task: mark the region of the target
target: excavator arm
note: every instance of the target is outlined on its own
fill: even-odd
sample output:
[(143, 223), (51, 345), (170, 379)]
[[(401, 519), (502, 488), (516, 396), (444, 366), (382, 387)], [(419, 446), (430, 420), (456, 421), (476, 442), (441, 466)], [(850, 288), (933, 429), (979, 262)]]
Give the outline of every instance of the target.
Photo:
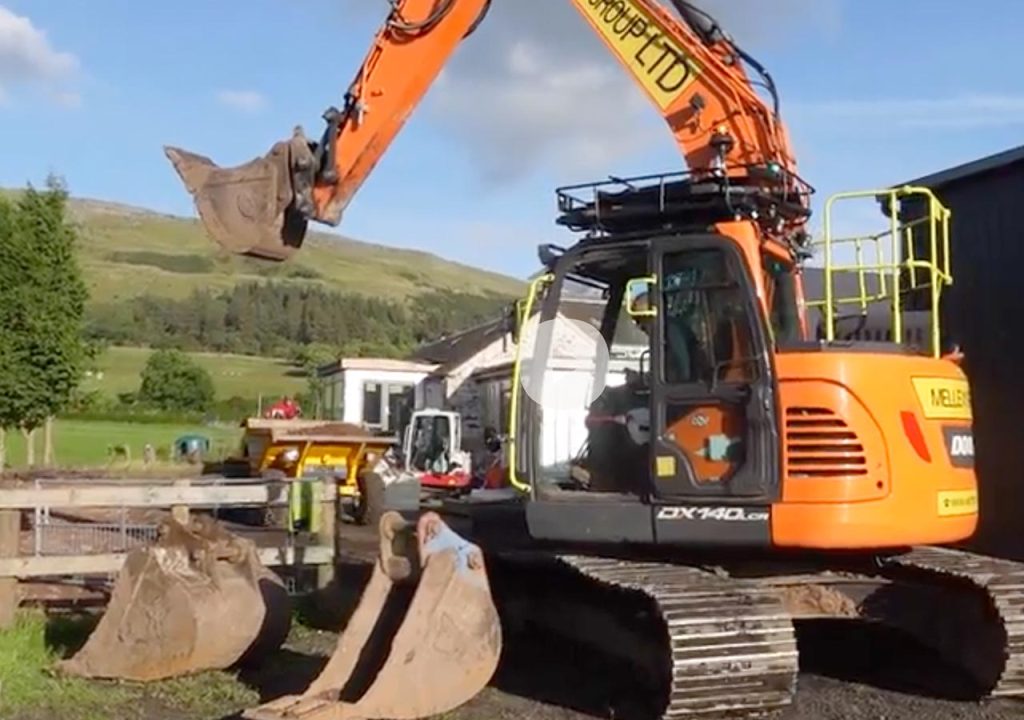
[[(326, 128), (320, 142), (310, 142), (298, 127), (290, 140), (277, 143), (268, 154), (236, 168), (220, 169), (208, 158), (170, 146), (164, 150), (193, 196), (202, 221), (212, 238), (231, 252), (277, 261), (288, 259), (302, 244), (310, 220), (333, 226), (339, 225), (343, 212), (459, 45), (484, 21), (492, 0), (396, 0), (346, 94), (341, 108), (331, 107), (324, 114)], [(667, 123), (690, 171), (777, 185), (781, 197), (804, 203), (788, 138), (775, 107), (769, 107), (756, 90), (744, 66), (752, 67), (774, 99), (772, 79), (719, 28), (711, 17), (685, 0), (670, 0), (678, 16), (654, 0), (568, 0), (649, 97)], [(608, 97), (609, 108), (613, 109), (617, 99)]]

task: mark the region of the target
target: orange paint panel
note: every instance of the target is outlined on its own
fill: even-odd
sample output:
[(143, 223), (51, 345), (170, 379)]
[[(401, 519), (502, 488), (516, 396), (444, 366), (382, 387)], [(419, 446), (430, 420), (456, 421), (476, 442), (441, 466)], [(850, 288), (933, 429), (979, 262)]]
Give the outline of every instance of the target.
[(780, 433), (783, 441), (783, 502), (856, 502), (884, 497), (890, 489), (887, 449), (879, 427), (865, 407), (860, 404), (845, 387), (833, 381), (811, 379), (807, 380), (780, 380), (780, 393), (782, 416)]
[[(971, 504), (978, 487), (973, 468), (954, 467), (949, 455), (943, 428), (956, 423), (921, 416), (913, 378), (964, 379), (955, 363), (912, 354), (853, 352), (798, 352), (776, 356), (784, 447), (782, 500), (772, 510), (772, 542), (781, 547), (853, 549), (954, 542), (969, 538), (977, 526), (977, 513)], [(905, 413), (913, 412), (928, 452), (922, 457), (906, 433)], [(960, 515), (942, 507), (943, 498), (956, 498)]]
[(692, 409), (673, 423), (666, 432), (685, 453), (693, 467), (698, 481), (715, 481), (729, 474), (734, 468), (735, 462), (729, 459), (714, 460), (707, 457), (710, 438), (717, 435), (732, 438), (742, 438), (745, 434), (745, 425), (742, 410), (729, 411), (722, 407), (711, 406)]
[(894, 507), (889, 500), (863, 503), (841, 504), (779, 504), (772, 508), (772, 542), (779, 547), (813, 549), (849, 549), (896, 548), (914, 545), (954, 543), (969, 537), (976, 531), (978, 520), (977, 514), (948, 517), (938, 517), (934, 503), (921, 498), (923, 504), (915, 508), (911, 517), (901, 520), (894, 512)]

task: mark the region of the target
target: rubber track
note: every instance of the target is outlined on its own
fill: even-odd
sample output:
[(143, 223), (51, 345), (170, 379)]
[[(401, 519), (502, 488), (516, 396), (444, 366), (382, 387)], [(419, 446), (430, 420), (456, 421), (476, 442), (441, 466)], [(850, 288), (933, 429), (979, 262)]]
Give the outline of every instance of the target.
[(664, 718), (683, 718), (722, 714), (746, 716), (759, 715), (790, 705), (796, 690), (798, 658), (794, 627), (776, 592), (685, 566), (559, 554), (554, 560), (583, 576), (607, 586), (643, 593), (653, 604), (668, 629), (671, 652), (671, 683), (665, 703)]
[(928, 572), (969, 582), (986, 593), (990, 604), (998, 614), (1006, 635), (1004, 650), (1004, 666), (998, 682), (989, 694), (993, 697), (1024, 697), (1024, 564), (951, 549), (932, 547), (921, 547), (899, 556), (885, 560), (887, 566)]

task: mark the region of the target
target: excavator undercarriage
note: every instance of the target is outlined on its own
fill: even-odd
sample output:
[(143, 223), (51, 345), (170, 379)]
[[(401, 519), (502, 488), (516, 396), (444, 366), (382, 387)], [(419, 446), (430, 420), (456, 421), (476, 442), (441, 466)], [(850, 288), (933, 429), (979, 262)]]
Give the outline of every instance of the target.
[(796, 628), (803, 621), (838, 620), (876, 624), (904, 634), (937, 653), (944, 662), (962, 672), (976, 699), (1024, 696), (1024, 564), (939, 547), (919, 547), (884, 555), (806, 553), (794, 556), (706, 553), (639, 548), (612, 553), (585, 546), (545, 546), (509, 540), (522, 534), (494, 528), (476, 524), (465, 504), (446, 519), (485, 550), (489, 576), (504, 627), (533, 626), (634, 669), (641, 677), (657, 717), (752, 716), (789, 706), (795, 697), (799, 664)]

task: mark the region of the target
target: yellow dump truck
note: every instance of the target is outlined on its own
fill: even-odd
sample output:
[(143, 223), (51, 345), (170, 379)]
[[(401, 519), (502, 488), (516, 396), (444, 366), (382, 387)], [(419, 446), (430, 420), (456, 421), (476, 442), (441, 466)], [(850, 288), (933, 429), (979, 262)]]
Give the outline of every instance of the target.
[[(286, 479), (303, 479), (331, 478), (337, 482), (342, 503), (347, 506), (355, 520), (361, 523), (374, 522), (379, 516), (383, 499), (364, 483), (366, 474), (383, 454), (398, 441), (397, 437), (376, 435), (358, 425), (324, 420), (250, 418), (245, 421), (240, 461), (247, 464), (247, 472), (254, 477)], [(291, 510), (287, 519), (290, 524), (303, 514), (302, 489), (311, 486), (297, 483), (293, 487)]]

